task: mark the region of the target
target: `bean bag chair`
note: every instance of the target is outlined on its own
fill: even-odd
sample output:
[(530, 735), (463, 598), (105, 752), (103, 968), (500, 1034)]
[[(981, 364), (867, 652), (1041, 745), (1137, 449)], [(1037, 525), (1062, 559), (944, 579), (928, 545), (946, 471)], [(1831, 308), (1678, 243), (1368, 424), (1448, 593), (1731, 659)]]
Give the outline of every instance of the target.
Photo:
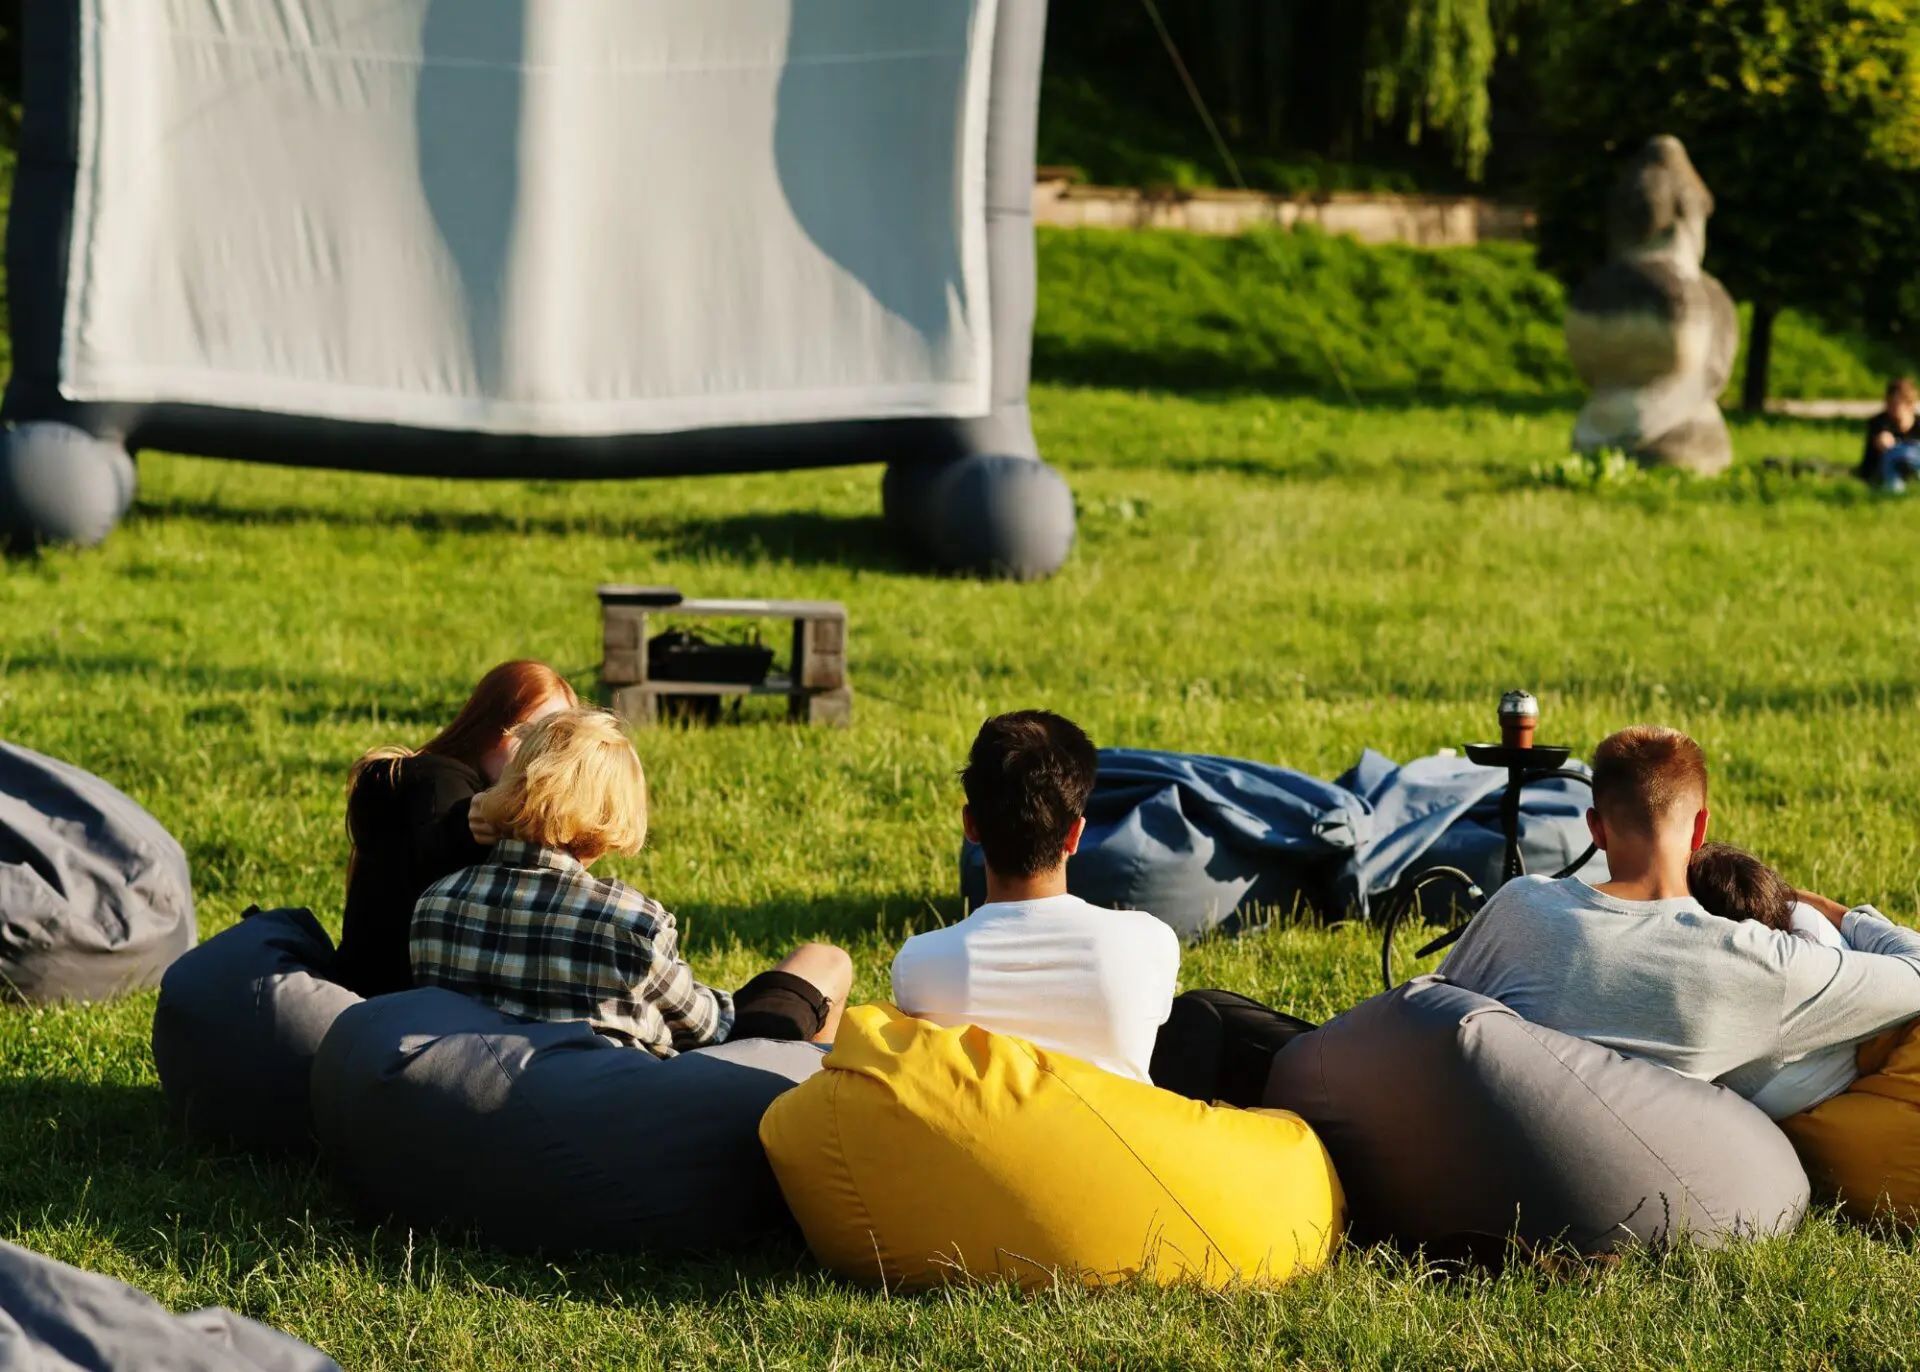
[(270, 1153), (305, 1150), (313, 1144), (309, 1081), (312, 1063), (321, 1041), (339, 1014), (362, 998), (330, 980), (334, 945), (311, 912), (304, 908), (263, 911), (254, 906), (235, 924), (177, 959), (163, 976), (152, 1027), (152, 1050), (162, 1089), (175, 1114), (190, 1130), (217, 1143)]
[(1920, 1025), (1911, 1025), (1862, 1045), (1857, 1053), (1862, 1075), (1849, 1089), (1809, 1110), (1779, 1122), (1801, 1159), (1819, 1197), (1839, 1202), (1846, 1213), (1862, 1221), (1881, 1214), (1909, 1226), (1920, 1222)]
[(942, 1028), (877, 1004), (849, 1009), (822, 1073), (772, 1104), (759, 1131), (784, 1195), (817, 1258), (840, 1275), (892, 1289), (918, 1289), (969, 1277), (998, 1277), (1036, 1288), (1062, 1274), (1094, 1285), (1140, 1277), (1160, 1283), (1280, 1282), (1324, 1265), (1342, 1229), (1341, 1190), (1325, 1151), (1306, 1124), (1292, 1115), (1207, 1106), (978, 1027)]
[(0, 995), (35, 1003), (96, 1000), (150, 985), (195, 939), (194, 909), (186, 856), (177, 841), (143, 808), (101, 779), (72, 766), (15, 745), (0, 743)]
[(0, 1367), (12, 1372), (340, 1372), (337, 1364), (316, 1349), (224, 1309), (209, 1308), (176, 1317), (140, 1290), (0, 1241)]
[(724, 1247), (791, 1224), (754, 1132), (767, 1104), (821, 1067), (821, 1049), (805, 1043), (744, 1040), (661, 1059), (596, 1035), (584, 1022), (529, 1023), (442, 988), (423, 988), (367, 1000), (342, 1012), (322, 1042), (312, 1073), (312, 1102), (318, 1137), (338, 1179), (368, 1210), (422, 1226), (474, 1232), (500, 1247), (556, 1253), (585, 1250), (702, 1250)]
[(1498, 1253), (1512, 1236), (1528, 1244), (1562, 1243), (1589, 1255), (1637, 1244), (1662, 1245), (1682, 1234), (1707, 1245), (1788, 1230), (1800, 1220), (1808, 1199), (1808, 1181), (1785, 1138), (1763, 1114), (1733, 1092), (1525, 1021), (1503, 1005), (1433, 977), (1423, 977), (1367, 1001), (1287, 1045), (1275, 1058), (1265, 1103), (1296, 1111), (1321, 1134), (1346, 1187), (1355, 1237), (1449, 1252)]

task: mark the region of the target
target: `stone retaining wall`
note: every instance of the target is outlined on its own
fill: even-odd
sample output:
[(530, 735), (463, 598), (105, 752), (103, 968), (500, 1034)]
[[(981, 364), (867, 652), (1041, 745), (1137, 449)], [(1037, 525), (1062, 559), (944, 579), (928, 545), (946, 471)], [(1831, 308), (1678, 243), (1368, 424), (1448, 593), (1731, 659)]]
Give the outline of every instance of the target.
[(1428, 247), (1465, 246), (1488, 240), (1528, 238), (1536, 221), (1530, 207), (1498, 203), (1476, 197), (1334, 192), (1311, 197), (1293, 197), (1229, 190), (1170, 192), (1080, 185), (1066, 178), (1044, 177), (1034, 185), (1035, 222), (1060, 226), (1126, 229), (1170, 229), (1209, 234), (1236, 234), (1263, 224), (1287, 228), (1304, 224), (1371, 243), (1399, 242)]

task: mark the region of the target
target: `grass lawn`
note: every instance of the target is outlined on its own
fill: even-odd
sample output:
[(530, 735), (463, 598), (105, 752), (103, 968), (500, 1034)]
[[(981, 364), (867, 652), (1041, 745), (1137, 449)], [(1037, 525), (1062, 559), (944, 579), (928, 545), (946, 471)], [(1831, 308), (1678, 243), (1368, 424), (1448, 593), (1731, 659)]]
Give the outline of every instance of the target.
[[(207, 935), (251, 904), (307, 904), (337, 930), (346, 849), (340, 807), (347, 764), (369, 744), (424, 739), (494, 660), (540, 655), (594, 687), (598, 580), (672, 581), (697, 594), (828, 596), (850, 604), (856, 715), (850, 731), (804, 731), (767, 718), (643, 736), (656, 816), (648, 853), (614, 867), (680, 912), (692, 961), (711, 980), (734, 983), (797, 938), (825, 936), (855, 951), (859, 997), (883, 995), (890, 952), (907, 932), (956, 914), (957, 766), (981, 716), (1034, 703), (1070, 711), (1102, 742), (1232, 753), (1333, 774), (1369, 744), (1401, 759), (1486, 734), (1501, 689), (1528, 685), (1548, 712), (1542, 736), (1588, 748), (1613, 726), (1650, 718), (1692, 730), (1711, 751), (1718, 831), (1773, 856), (1796, 880), (1912, 918), (1920, 906), (1913, 810), (1920, 793), (1920, 624), (1910, 587), (1920, 502), (1874, 499), (1842, 479), (1767, 475), (1766, 456), (1854, 459), (1852, 427), (1778, 420), (1735, 424), (1742, 469), (1713, 484), (1654, 479), (1562, 463), (1574, 402), (1546, 383), (1448, 405), (1367, 383), (1353, 402), (1278, 393), (1231, 369), (1215, 392), (1181, 369), (1177, 388), (1099, 389), (1074, 343), (1111, 360), (1124, 340), (1066, 286), (1067, 239), (1050, 239), (1036, 413), (1043, 448), (1072, 480), (1081, 508), (1080, 546), (1056, 580), (1022, 587), (929, 577), (898, 557), (883, 534), (874, 469), (639, 484), (474, 484), (311, 473), (148, 455), (136, 512), (102, 549), (12, 564), (0, 577), (0, 734), (103, 773), (150, 807), (187, 845)], [(685, 1366), (1621, 1366), (1893, 1364), (1915, 1358), (1920, 1248), (1816, 1218), (1795, 1237), (1713, 1256), (1684, 1252), (1571, 1274), (1452, 1275), (1351, 1249), (1327, 1273), (1276, 1292), (1119, 1291), (1018, 1298), (993, 1289), (895, 1299), (845, 1288), (787, 1249), (701, 1263), (524, 1260), (358, 1221), (316, 1170), (205, 1152), (167, 1125), (147, 1046), (150, 994), (96, 1007), (0, 1011), (0, 1236), (146, 1287), (175, 1308), (221, 1302), (320, 1345), (350, 1368)], [(1183, 983), (1225, 985), (1321, 1018), (1374, 990), (1374, 942), (1365, 929), (1292, 925), (1190, 951)]]

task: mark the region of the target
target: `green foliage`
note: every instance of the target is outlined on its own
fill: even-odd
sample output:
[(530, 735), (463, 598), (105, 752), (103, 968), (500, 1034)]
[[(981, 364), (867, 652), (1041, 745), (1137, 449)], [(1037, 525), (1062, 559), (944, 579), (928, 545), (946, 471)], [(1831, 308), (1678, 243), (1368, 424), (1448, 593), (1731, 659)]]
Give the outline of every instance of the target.
[[(423, 739), (491, 661), (524, 652), (553, 660), (591, 690), (600, 640), (591, 586), (604, 579), (659, 580), (718, 595), (825, 595), (849, 603), (856, 718), (848, 731), (794, 729), (763, 715), (737, 727), (661, 730), (642, 738), (657, 824), (647, 853), (612, 865), (678, 910), (694, 967), (731, 986), (797, 939), (825, 935), (855, 952), (859, 998), (884, 994), (889, 954), (906, 932), (956, 913), (957, 766), (972, 728), (989, 710), (1044, 703), (1072, 712), (1099, 740), (1263, 758), (1332, 776), (1368, 744), (1402, 759), (1486, 734), (1499, 692), (1522, 682), (1542, 696), (1551, 737), (1586, 751), (1612, 726), (1654, 717), (1701, 737), (1715, 765), (1715, 826), (1809, 884), (1910, 917), (1920, 906), (1912, 815), (1920, 800), (1919, 617), (1866, 568), (1907, 566), (1920, 510), (1911, 502), (1650, 507), (1615, 493), (1542, 488), (1529, 472), (1565, 444), (1570, 408), (1145, 393), (1041, 385), (1033, 396), (1042, 449), (1070, 475), (1083, 513), (1080, 547), (1057, 580), (1018, 587), (927, 576), (884, 539), (873, 469), (633, 483), (458, 482), (310, 472), (149, 455), (134, 516), (102, 549), (15, 563), (0, 578), (0, 736), (74, 760), (123, 784), (185, 842), (206, 934), (227, 926), (247, 903), (306, 903), (337, 929), (346, 846), (340, 810), (345, 767), (368, 744)], [(1068, 1291), (1027, 1298), (992, 1288), (905, 1299), (845, 1287), (786, 1244), (704, 1261), (599, 1256), (520, 1258), (358, 1217), (319, 1165), (264, 1163), (192, 1144), (171, 1127), (154, 1081), (150, 992), (100, 1006), (0, 1012), (0, 1237), (142, 1285), (177, 1310), (223, 1303), (317, 1344), (353, 1369), (819, 1368), (1887, 1367), (1911, 1358), (1920, 1248), (1820, 1219), (1780, 1241), (1566, 1270), (1469, 1274), (1356, 1248), (1324, 1275), (1274, 1292)], [(1227, 986), (1318, 1019), (1372, 991), (1376, 950), (1369, 929), (1293, 923), (1187, 950), (1182, 984)], [(1850, 460), (1858, 439), (1848, 425), (1736, 422), (1736, 448)]]
[[(1314, 0), (1187, 0), (1158, 5), (1175, 45), (1240, 161), (1275, 157), (1283, 164), (1312, 159), (1369, 164), (1404, 160), (1404, 143), (1422, 150), (1408, 168), (1424, 184), (1453, 184), (1461, 175), (1478, 180), (1490, 147), (1490, 83), (1508, 22), (1515, 25), (1534, 0), (1360, 0), (1333, 6)], [(1163, 127), (1200, 130), (1158, 32), (1136, 0), (1055, 0), (1050, 9), (1047, 65), (1055, 78), (1086, 80), (1116, 103), (1153, 116)], [(1226, 176), (1210, 146), (1199, 160), (1215, 175)]]
[[(1519, 406), (1578, 403), (1583, 393), (1567, 362), (1562, 332), (1565, 293), (1524, 244), (1502, 243), (1443, 250), (1369, 244), (1313, 232), (1265, 232), (1236, 237), (1043, 229), (1038, 237), (1043, 290), (1034, 334), (1036, 376), (1087, 384), (1237, 388), (1370, 398), (1492, 399)], [(1791, 310), (1779, 321), (1775, 346), (1776, 391), (1785, 396), (1856, 398), (1877, 395), (1885, 376), (1912, 366), (1899, 349), (1817, 326)]]
[(1601, 260), (1605, 199), (1623, 159), (1655, 133), (1677, 134), (1716, 197), (1706, 264), (1739, 300), (1798, 307), (1826, 321), (1906, 340), (1912, 315), (1909, 285), (1920, 273), (1920, 56), (1920, 6), (1909, 0), (1626, 0), (1600, 5), (1552, 0), (1543, 88), (1553, 146), (1541, 162), (1538, 195), (1543, 260), (1573, 280)]
[[(1165, 116), (1085, 77), (1048, 75), (1044, 80), (1039, 126), (1038, 163), (1043, 166), (1070, 167), (1094, 184), (1186, 191), (1232, 186), (1232, 179), (1199, 121), (1187, 110), (1178, 118)], [(1290, 195), (1310, 195), (1334, 191), (1415, 192), (1422, 189), (1421, 178), (1409, 169), (1379, 163), (1336, 160), (1304, 152), (1277, 155), (1241, 149), (1235, 159), (1250, 189)]]
[(1382, 123), (1396, 121), (1403, 125), (1409, 142), (1416, 142), (1430, 129), (1447, 138), (1457, 160), (1472, 178), (1480, 177), (1490, 145), (1488, 88), (1496, 47), (1490, 0), (1369, 0), (1365, 82), (1368, 115)]

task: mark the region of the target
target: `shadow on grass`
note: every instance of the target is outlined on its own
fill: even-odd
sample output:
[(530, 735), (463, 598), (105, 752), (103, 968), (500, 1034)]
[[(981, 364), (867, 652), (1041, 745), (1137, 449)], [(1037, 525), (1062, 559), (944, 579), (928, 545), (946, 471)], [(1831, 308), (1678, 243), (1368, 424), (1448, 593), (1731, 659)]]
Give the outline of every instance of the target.
[(350, 508), (327, 504), (226, 504), (215, 500), (163, 497), (140, 499), (133, 508), (129, 522), (179, 520), (235, 527), (288, 527), (317, 525), (338, 529), (408, 528), (418, 532), (478, 536), (604, 537), (654, 544), (663, 557), (777, 560), (803, 566), (834, 565), (898, 572), (914, 570), (879, 514), (845, 516), (812, 511), (744, 512), (708, 520), (670, 520), (650, 515), (595, 511), (548, 513), (392, 507)]

